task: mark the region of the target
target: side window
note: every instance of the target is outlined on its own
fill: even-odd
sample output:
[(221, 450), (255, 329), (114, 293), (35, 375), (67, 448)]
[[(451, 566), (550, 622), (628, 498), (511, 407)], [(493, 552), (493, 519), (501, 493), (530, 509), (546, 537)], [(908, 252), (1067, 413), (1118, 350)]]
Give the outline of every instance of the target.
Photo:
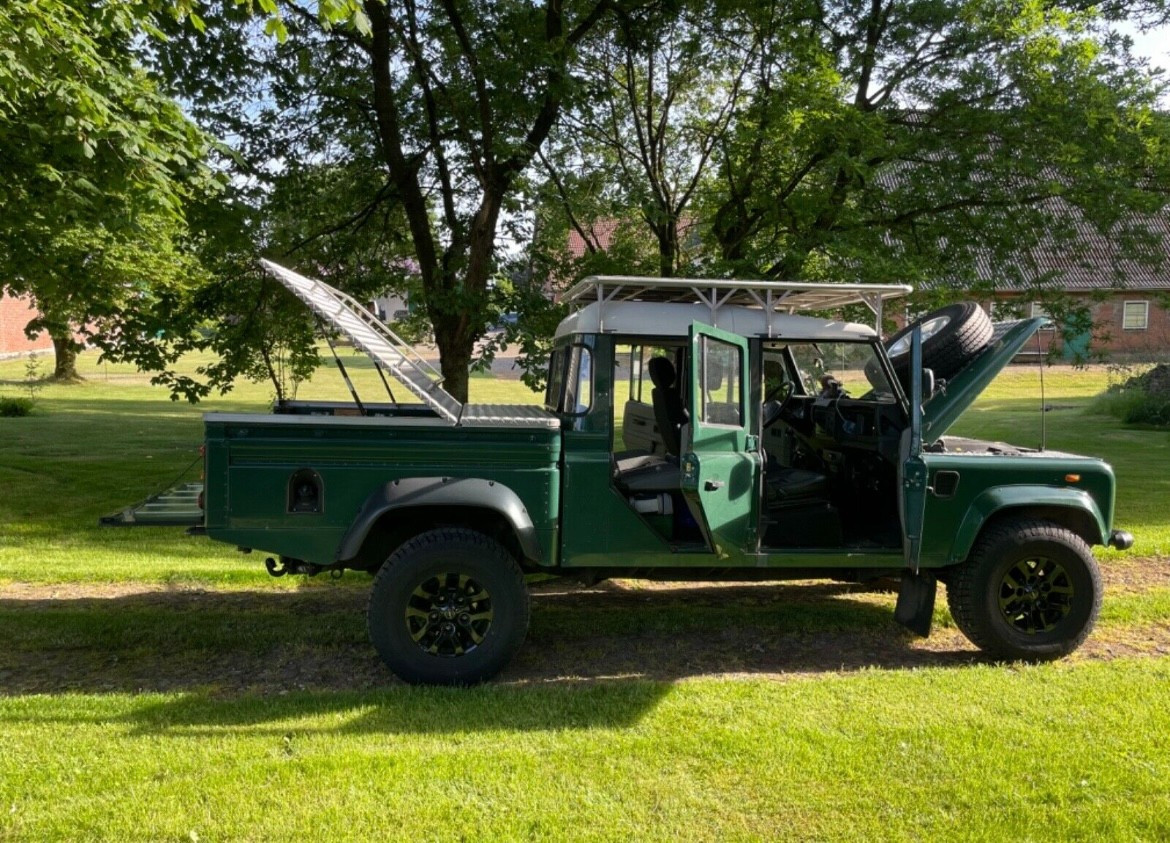
[(764, 384), (763, 396), (768, 397), (781, 397), (792, 388), (785, 385), (792, 383), (786, 367), (786, 362), (782, 351), (771, 349), (764, 349), (762, 361)]
[[(619, 346), (615, 358), (616, 365), (628, 365), (628, 371), (625, 376), (625, 380), (628, 385), (628, 389), (625, 399), (642, 402), (641, 388), (643, 347), (638, 345)], [(617, 378), (615, 373), (614, 383), (619, 383), (621, 379)]]
[(591, 409), (593, 396), (593, 376), (592, 355), (589, 348), (579, 345), (571, 346), (564, 402), (562, 406), (562, 412), (572, 414), (585, 414)]
[(706, 336), (702, 338), (702, 362), (700, 371), (701, 407), (701, 421), (708, 424), (743, 426), (741, 397), (742, 391), (741, 377), (743, 365), (740, 349), (736, 346)]
[(548, 410), (556, 412), (559, 408), (564, 380), (565, 358), (566, 348), (558, 348), (551, 353), (545, 397), (545, 406)]

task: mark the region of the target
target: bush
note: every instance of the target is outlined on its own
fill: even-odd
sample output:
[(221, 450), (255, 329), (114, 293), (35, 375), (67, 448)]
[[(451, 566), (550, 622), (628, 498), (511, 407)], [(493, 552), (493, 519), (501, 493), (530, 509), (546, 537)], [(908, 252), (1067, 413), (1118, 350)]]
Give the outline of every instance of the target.
[(0, 417), (21, 417), (30, 415), (34, 405), (33, 399), (21, 397), (16, 397), (0, 396)]
[(1132, 424), (1145, 424), (1163, 427), (1170, 427), (1170, 399), (1153, 395), (1140, 395), (1134, 397), (1138, 400), (1130, 401), (1122, 418), (1124, 422)]
[(1128, 424), (1139, 424), (1170, 428), (1170, 366), (1162, 364), (1139, 375), (1128, 378), (1124, 383), (1114, 384), (1094, 402), (1092, 410), (1112, 415)]

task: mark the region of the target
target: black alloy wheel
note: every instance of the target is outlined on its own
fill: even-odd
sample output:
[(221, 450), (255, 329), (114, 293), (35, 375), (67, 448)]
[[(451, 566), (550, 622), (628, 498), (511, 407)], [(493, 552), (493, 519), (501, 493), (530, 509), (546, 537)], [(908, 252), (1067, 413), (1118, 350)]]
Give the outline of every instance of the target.
[(529, 599), (523, 572), (510, 552), (496, 540), (468, 528), (446, 527), (429, 530), (409, 539), (388, 558), (375, 577), (368, 610), (368, 628), (372, 643), (385, 664), (399, 677), (413, 684), (470, 685), (490, 679), (510, 661), (524, 641), (529, 621)]
[(427, 654), (443, 657), (457, 657), (473, 651), (484, 642), (492, 623), (493, 611), (490, 593), (477, 581), (462, 573), (445, 572), (434, 576), (430, 576), (413, 591), (404, 613), (404, 619), (411, 638)]
[(959, 629), (978, 647), (997, 659), (1042, 661), (1059, 658), (1076, 650), (1092, 631), (1101, 607), (1102, 585), (1099, 570), (1087, 543), (1072, 530), (1053, 522), (1029, 518), (1000, 520), (983, 531), (965, 562), (945, 571), (948, 605)]
[(1069, 614), (1075, 595), (1072, 580), (1060, 564), (1045, 557), (1026, 557), (1007, 569), (1000, 582), (998, 605), (1006, 621), (1017, 630), (1031, 635), (1050, 632)]

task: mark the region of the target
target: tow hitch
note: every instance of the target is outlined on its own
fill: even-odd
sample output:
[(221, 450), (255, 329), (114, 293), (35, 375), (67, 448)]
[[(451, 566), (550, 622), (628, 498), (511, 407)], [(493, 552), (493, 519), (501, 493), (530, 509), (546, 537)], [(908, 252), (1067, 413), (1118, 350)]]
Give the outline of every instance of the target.
[(281, 556), (278, 561), (272, 557), (265, 558), (265, 568), (271, 576), (278, 578), (289, 574), (314, 576), (324, 570), (323, 566), (297, 559)]

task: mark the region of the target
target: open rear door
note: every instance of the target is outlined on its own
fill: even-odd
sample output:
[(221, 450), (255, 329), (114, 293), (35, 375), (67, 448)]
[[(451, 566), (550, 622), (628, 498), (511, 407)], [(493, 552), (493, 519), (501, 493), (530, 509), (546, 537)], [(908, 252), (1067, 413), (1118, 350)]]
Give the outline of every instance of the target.
[(757, 484), (760, 461), (758, 437), (749, 433), (750, 419), (747, 402), (748, 345), (742, 337), (699, 323), (693, 323), (690, 330), (691, 350), (689, 448), (685, 442), (682, 466), (682, 489), (713, 550), (725, 557), (734, 549), (755, 549), (758, 500)]

